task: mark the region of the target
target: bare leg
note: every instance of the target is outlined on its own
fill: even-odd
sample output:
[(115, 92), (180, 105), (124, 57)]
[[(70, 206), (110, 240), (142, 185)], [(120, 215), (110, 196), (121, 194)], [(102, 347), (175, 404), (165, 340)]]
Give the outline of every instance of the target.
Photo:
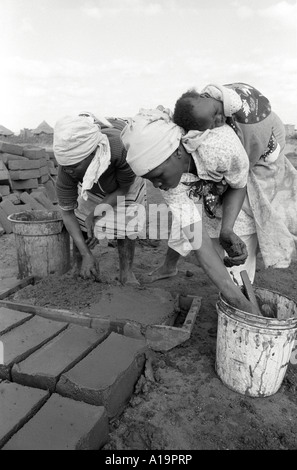
[(135, 247), (136, 241), (128, 238), (123, 239), (118, 239), (117, 242), (119, 257), (120, 278), (120, 282), (125, 285), (140, 285), (136, 278), (132, 270), (134, 257)]
[(151, 277), (151, 282), (157, 281), (158, 280), (175, 276), (178, 273), (177, 264), (180, 257), (180, 254), (174, 250), (172, 248), (168, 247), (165, 260), (164, 261), (163, 265), (162, 265), (151, 272), (149, 274)]

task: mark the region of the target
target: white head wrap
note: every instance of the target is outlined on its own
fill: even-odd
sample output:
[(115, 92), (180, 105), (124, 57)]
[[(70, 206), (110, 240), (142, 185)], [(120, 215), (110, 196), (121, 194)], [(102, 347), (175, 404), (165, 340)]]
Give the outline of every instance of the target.
[(172, 155), (179, 145), (184, 131), (172, 121), (172, 115), (171, 111), (161, 106), (155, 109), (141, 109), (137, 115), (130, 119), (127, 125), (122, 131), (121, 136), (124, 145), (127, 151), (127, 162), (137, 176), (142, 176), (159, 166)]
[(82, 184), (82, 191), (81, 195), (86, 201), (87, 197), (87, 190), (92, 188), (93, 184), (97, 182), (99, 178), (106, 170), (110, 163), (111, 158), (109, 141), (106, 135), (101, 133), (100, 126), (96, 124), (94, 116), (90, 114), (88, 116), (84, 115), (74, 116), (65, 116), (56, 123), (54, 130), (54, 141), (53, 148), (56, 160), (61, 165), (65, 166), (74, 165), (80, 162), (86, 158), (97, 148), (96, 153), (89, 166), (84, 176)]
[(239, 95), (235, 91), (224, 86), (214, 84), (210, 84), (205, 87), (200, 93), (207, 93), (213, 98), (219, 100), (223, 102), (224, 110), (224, 115), (227, 117), (231, 117), (235, 113), (241, 109), (242, 105), (242, 101)]

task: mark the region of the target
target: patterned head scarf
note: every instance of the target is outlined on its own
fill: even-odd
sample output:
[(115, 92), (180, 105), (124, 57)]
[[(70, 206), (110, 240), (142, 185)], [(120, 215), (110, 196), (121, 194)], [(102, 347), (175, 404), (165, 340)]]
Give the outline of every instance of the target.
[(242, 101), (239, 95), (233, 90), (220, 85), (210, 84), (205, 87), (201, 92), (201, 94), (206, 94), (215, 99), (219, 100), (223, 102), (224, 112), (225, 117), (231, 117), (235, 113), (241, 109), (242, 105)]
[(140, 109), (139, 113), (130, 119), (126, 127), (122, 131), (121, 136), (123, 143), (127, 151), (127, 161), (134, 173), (138, 176), (142, 176), (159, 166), (177, 149), (180, 144), (181, 138), (184, 132), (181, 128), (172, 121), (172, 112), (167, 108), (160, 106), (155, 109)]

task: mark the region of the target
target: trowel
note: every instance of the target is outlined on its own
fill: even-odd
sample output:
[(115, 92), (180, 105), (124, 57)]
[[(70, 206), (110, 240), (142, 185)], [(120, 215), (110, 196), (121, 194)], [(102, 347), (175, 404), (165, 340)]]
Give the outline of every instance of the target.
[(244, 294), (247, 298), (256, 308), (259, 316), (263, 316), (263, 315), (258, 304), (254, 291), (246, 270), (241, 270), (240, 274), (242, 281), (244, 290)]

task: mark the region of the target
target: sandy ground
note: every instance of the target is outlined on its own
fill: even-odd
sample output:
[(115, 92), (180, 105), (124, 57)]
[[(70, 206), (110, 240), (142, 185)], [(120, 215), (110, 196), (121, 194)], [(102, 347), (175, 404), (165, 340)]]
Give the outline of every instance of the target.
[[(202, 296), (202, 305), (190, 339), (167, 353), (152, 352), (152, 370), (147, 368), (137, 384), (134, 394), (123, 414), (111, 423), (110, 441), (103, 449), (120, 450), (201, 450), (230, 449), (245, 450), (262, 449), (297, 449), (297, 366), (290, 363), (280, 390), (274, 395), (264, 398), (251, 398), (229, 390), (221, 381), (215, 372), (215, 360), (217, 333), (217, 321), (216, 304), (218, 293), (200, 267), (196, 265), (191, 255), (179, 262), (179, 274), (173, 278), (149, 284), (148, 270), (158, 266), (165, 255), (167, 245), (164, 240), (154, 245), (143, 242), (137, 243), (135, 258), (135, 273), (143, 289), (153, 286), (164, 289), (172, 294), (189, 294)], [(99, 299), (106, 289), (118, 288), (118, 272), (117, 249), (109, 247), (96, 247), (96, 255), (100, 260), (102, 283), (82, 280), (69, 274), (61, 276), (50, 276), (35, 286), (31, 286), (15, 294), (15, 300), (40, 305), (78, 310), (83, 310)], [(297, 302), (296, 279), (297, 263), (293, 263), (290, 268), (281, 270), (265, 269), (259, 256), (255, 285), (277, 291), (292, 298)], [(14, 234), (0, 236), (0, 281), (18, 274)], [(184, 321), (182, 312), (176, 322), (177, 327)]]

